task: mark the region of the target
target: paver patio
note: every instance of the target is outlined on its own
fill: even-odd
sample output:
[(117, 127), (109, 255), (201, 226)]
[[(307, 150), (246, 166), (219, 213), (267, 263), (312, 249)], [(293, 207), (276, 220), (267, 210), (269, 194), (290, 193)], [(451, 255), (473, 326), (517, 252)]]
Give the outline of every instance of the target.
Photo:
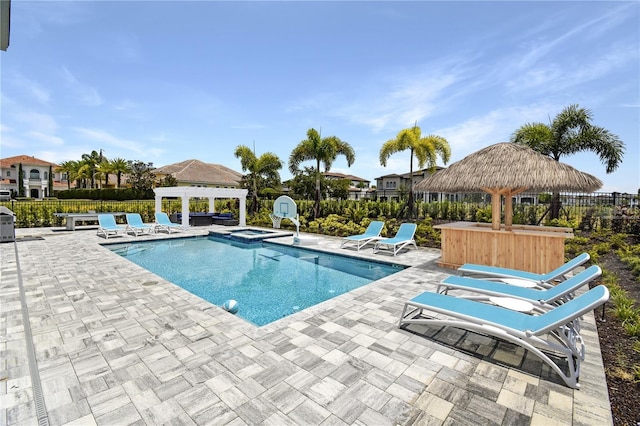
[[(584, 317), (582, 333), (587, 350), (580, 378), (581, 390), (568, 389), (550, 370), (518, 347), (457, 329), (417, 329), (412, 332), (397, 327), (404, 301), (426, 290), (435, 290), (436, 284), (454, 271), (437, 268), (438, 249), (414, 249), (392, 259), (411, 267), (386, 278), (259, 328), (197, 297), (100, 246), (107, 241), (95, 235), (95, 229), (66, 231), (61, 228), (17, 229), (17, 242), (1, 244), (0, 327), (0, 424), (15, 425), (45, 424), (98, 425), (152, 424), (307, 425), (430, 425), (487, 424), (602, 425), (613, 424), (593, 313)], [(338, 238), (318, 237), (317, 249), (380, 259), (369, 246), (359, 252), (342, 248)], [(29, 371), (27, 341), (32, 340), (38, 369)], [(206, 234), (210, 228), (195, 228), (169, 237)], [(109, 238), (109, 242), (138, 241), (144, 237)], [(28, 310), (22, 310), (20, 283)], [(280, 243), (291, 244), (293, 238), (284, 236)], [(167, 233), (147, 238), (168, 238)]]

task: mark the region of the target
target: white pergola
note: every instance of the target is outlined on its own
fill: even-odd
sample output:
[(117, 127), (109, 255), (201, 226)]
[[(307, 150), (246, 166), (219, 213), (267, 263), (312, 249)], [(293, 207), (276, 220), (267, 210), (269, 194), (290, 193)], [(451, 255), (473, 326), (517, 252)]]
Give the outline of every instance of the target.
[(206, 198), (209, 200), (209, 213), (215, 213), (215, 199), (219, 198), (224, 199), (235, 198), (239, 199), (239, 226), (246, 226), (246, 200), (248, 189), (217, 188), (195, 187), (164, 187), (154, 188), (155, 198), (155, 211), (160, 213), (162, 206), (162, 197), (180, 197), (182, 201), (182, 227), (189, 227), (189, 201), (191, 197)]

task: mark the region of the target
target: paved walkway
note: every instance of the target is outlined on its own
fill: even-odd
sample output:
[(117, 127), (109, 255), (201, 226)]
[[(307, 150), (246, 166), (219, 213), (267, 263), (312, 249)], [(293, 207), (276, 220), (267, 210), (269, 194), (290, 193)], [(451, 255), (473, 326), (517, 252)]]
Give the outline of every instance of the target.
[[(420, 249), (402, 254), (393, 260), (413, 266), (386, 278), (263, 327), (257, 328), (103, 248), (94, 228), (72, 232), (50, 229), (17, 229), (18, 242), (1, 244), (0, 325), (0, 425), (32, 425), (224, 424), (235, 425), (457, 425), (461, 424), (546, 425), (602, 425), (613, 424), (593, 314), (584, 317), (583, 334), (587, 349), (581, 375), (582, 390), (568, 389), (550, 370), (517, 347), (453, 329), (431, 330), (426, 336), (399, 329), (397, 325), (404, 301), (429, 289), (453, 271), (437, 268), (438, 250)], [(316, 249), (374, 257), (370, 248), (358, 252), (339, 248), (340, 239), (320, 237)], [(27, 340), (32, 340), (37, 367), (29, 369)], [(185, 234), (204, 235), (209, 228), (193, 228)], [(136, 241), (144, 237), (109, 238), (109, 241)], [(291, 245), (292, 237), (283, 237), (280, 242)], [(27, 309), (21, 303), (21, 284)]]

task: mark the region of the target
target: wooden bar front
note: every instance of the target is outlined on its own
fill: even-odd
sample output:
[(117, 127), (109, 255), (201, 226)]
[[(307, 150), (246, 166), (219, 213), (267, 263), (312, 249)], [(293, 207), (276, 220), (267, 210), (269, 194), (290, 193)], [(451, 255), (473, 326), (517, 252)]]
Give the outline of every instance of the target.
[(483, 265), (504, 267), (538, 273), (545, 273), (560, 266), (564, 263), (564, 243), (566, 238), (573, 238), (573, 230), (569, 228), (514, 225), (508, 232), (503, 226), (501, 230), (491, 230), (491, 224), (465, 222), (456, 222), (433, 227), (441, 230), (441, 255), (440, 266), (451, 268), (457, 268), (466, 263), (474, 263)]

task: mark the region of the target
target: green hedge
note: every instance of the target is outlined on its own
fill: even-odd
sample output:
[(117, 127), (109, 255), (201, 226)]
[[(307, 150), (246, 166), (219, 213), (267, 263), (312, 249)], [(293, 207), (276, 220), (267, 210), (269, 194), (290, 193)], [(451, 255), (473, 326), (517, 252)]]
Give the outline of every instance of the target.
[(131, 188), (123, 188), (119, 189), (111, 188), (105, 189), (72, 189), (60, 191), (56, 193), (57, 198), (62, 199), (79, 199), (102, 200), (113, 200), (117, 201), (132, 200), (153, 200), (155, 196), (153, 191), (141, 191)]

